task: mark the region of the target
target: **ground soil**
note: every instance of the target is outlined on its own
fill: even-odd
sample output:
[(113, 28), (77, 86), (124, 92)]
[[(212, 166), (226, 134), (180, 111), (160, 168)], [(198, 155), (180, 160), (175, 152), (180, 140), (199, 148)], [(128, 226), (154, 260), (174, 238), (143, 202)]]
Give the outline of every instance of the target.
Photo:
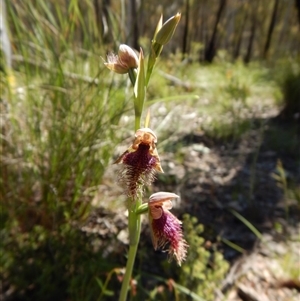
[[(181, 142), (185, 141), (183, 148), (184, 159), (182, 164), (176, 164), (175, 158), (169, 157), (169, 163), (168, 175), (173, 175), (173, 183), (158, 182), (159, 189), (172, 189), (181, 196), (181, 202), (178, 206), (180, 212), (187, 212), (197, 217), (199, 221), (209, 230), (206, 239), (214, 241), (216, 237), (220, 236), (244, 249), (243, 254), (223, 243), (222, 248), (225, 258), (231, 262), (231, 268), (220, 289), (216, 294), (216, 300), (241, 301), (285, 301), (300, 300), (300, 205), (295, 196), (288, 194), (286, 187), (293, 184), (299, 192), (300, 178), (300, 164), (298, 151), (276, 148), (270, 143), (268, 135), (279, 127), (287, 131), (291, 130), (292, 125), (275, 118), (267, 120), (262, 130), (254, 129), (246, 134), (237, 141), (226, 143), (209, 138), (205, 134), (194, 132), (181, 138)], [(259, 238), (234, 213), (236, 212), (248, 221), (263, 235)], [(296, 277), (290, 276), (288, 264), (293, 266), (298, 272)], [(278, 176), (283, 169), (286, 183)], [(295, 137), (299, 144), (299, 130)], [(285, 257), (289, 263), (281, 261)]]

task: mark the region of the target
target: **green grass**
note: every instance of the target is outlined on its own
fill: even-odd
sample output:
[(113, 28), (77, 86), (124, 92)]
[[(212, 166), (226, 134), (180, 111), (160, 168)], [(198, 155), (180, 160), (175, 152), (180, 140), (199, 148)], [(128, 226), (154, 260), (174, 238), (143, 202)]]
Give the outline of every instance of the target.
[[(153, 105), (153, 110), (158, 117), (160, 114), (157, 110), (160, 106), (164, 105), (169, 115), (172, 115), (172, 111), (177, 112), (174, 118), (174, 126), (169, 126), (167, 132), (169, 137), (171, 132), (178, 129), (184, 132), (187, 125), (197, 131), (203, 131), (210, 137), (224, 141), (237, 141), (247, 132), (260, 126), (255, 120), (276, 115), (276, 109), (274, 112), (275, 97), (281, 97), (280, 87), (277, 83), (272, 73), (272, 69), (262, 66), (262, 64), (254, 63), (246, 66), (239, 62), (235, 63), (222, 62), (209, 65), (202, 65), (182, 63), (178, 54), (170, 57), (170, 61), (160, 61), (157, 68), (162, 71), (157, 71), (151, 82), (150, 95), (153, 99), (166, 99), (166, 101), (160, 101), (158, 105)], [(194, 120), (183, 119), (179, 120), (180, 112), (183, 116), (194, 111), (200, 120), (196, 128)], [(158, 118), (157, 127), (163, 131), (161, 124), (165, 120)], [(174, 78), (169, 78), (164, 74), (171, 74)]]
[(117, 81), (105, 70), (100, 55), (106, 52), (100, 48), (93, 52), (95, 42), (87, 35), (82, 45), (76, 44), (77, 27), (84, 25), (83, 31), (87, 30), (75, 2), (71, 0), (68, 12), (75, 18), (67, 20), (58, 3), (50, 9), (44, 2), (38, 1), (35, 6), (32, 2), (7, 4), (15, 51), (14, 70), (9, 73), (10, 77), (4, 76), (1, 84), (4, 125), (2, 129), (1, 158), (3, 166), (1, 181), (1, 224), (1, 248), (4, 284), (16, 286), (16, 296), (26, 300), (43, 300), (64, 299), (70, 296), (74, 300), (92, 300), (101, 293), (95, 277), (106, 278), (106, 273), (116, 266), (118, 260), (112, 259), (108, 265), (100, 252), (93, 251), (92, 241), (80, 231), (80, 227), (90, 212), (92, 194), (87, 192), (101, 184), (103, 175), (108, 165), (112, 163), (115, 148), (122, 138), (122, 134), (116, 129), (123, 114), (130, 108), (129, 101), (124, 95), (125, 85), (122, 78)]

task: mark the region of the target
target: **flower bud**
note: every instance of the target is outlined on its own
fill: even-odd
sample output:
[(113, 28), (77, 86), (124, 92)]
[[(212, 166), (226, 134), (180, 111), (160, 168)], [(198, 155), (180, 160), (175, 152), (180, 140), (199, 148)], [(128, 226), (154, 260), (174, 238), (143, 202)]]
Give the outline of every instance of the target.
[(156, 34), (154, 39), (156, 43), (161, 44), (159, 45), (164, 45), (168, 43), (172, 37), (180, 20), (182, 14), (178, 13), (177, 14), (166, 21), (158, 31)]
[(138, 66), (138, 61), (139, 63), (138, 57), (134, 50), (128, 46), (124, 44), (121, 44), (119, 48), (118, 55), (111, 53), (107, 56), (107, 61), (108, 62), (104, 63), (107, 68), (114, 72), (119, 74), (123, 74), (128, 73), (129, 69), (136, 69)]
[(119, 59), (123, 65), (127, 67), (128, 69), (133, 68), (137, 68), (138, 66), (139, 60), (137, 55), (133, 49), (128, 46), (124, 44), (122, 44), (119, 46), (119, 50), (118, 55), (119, 55)]

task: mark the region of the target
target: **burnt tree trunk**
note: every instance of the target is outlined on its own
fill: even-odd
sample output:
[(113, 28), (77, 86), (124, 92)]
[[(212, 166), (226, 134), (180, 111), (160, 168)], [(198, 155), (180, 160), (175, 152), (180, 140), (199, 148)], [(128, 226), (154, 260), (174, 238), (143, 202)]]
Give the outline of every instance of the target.
[[(109, 15), (110, 4), (110, 0), (105, 0), (101, 1), (97, 0), (94, 0), (94, 8), (96, 16), (97, 24), (100, 37), (102, 41), (102, 43), (109, 43), (113, 41), (113, 36), (111, 32), (111, 28), (112, 28)], [(102, 3), (100, 5), (99, 1), (100, 2)]]
[(128, 7), (128, 25), (127, 25), (129, 30), (128, 35), (128, 44), (132, 47), (136, 49), (139, 49), (139, 45), (138, 41), (139, 39), (138, 22), (138, 18), (137, 9), (136, 0), (129, 0)]
[(247, 64), (250, 62), (252, 54), (253, 44), (256, 32), (257, 20), (257, 14), (258, 2), (257, 0), (252, 10), (251, 22), (251, 26), (250, 33), (249, 41), (246, 54), (244, 58), (244, 63)]
[[(199, 13), (195, 17), (200, 19), (200, 23), (199, 40), (202, 45), (206, 45), (208, 42), (206, 26), (207, 28), (207, 21), (206, 16), (207, 12), (206, 7), (207, 4), (206, 1), (203, 1), (201, 6), (199, 9)], [(205, 49), (201, 48), (199, 51), (199, 61), (200, 63), (204, 61), (204, 57)]]
[(298, 13), (298, 17), (299, 27), (300, 25), (300, 0), (295, 0), (295, 5), (297, 9)]
[(248, 19), (248, 9), (246, 9), (245, 16), (244, 16), (241, 28), (238, 34), (237, 42), (235, 46), (233, 56), (234, 60), (235, 60), (239, 57), (241, 45), (242, 43), (244, 32), (245, 27)]
[(188, 52), (187, 45), (189, 29), (189, 23), (190, 5), (189, 0), (186, 0), (186, 5), (185, 12), (186, 10), (185, 16), (185, 20), (183, 36), (182, 47), (182, 52), (183, 58)]
[(220, 0), (220, 3), (213, 31), (210, 41), (208, 45), (205, 50), (205, 55), (204, 60), (208, 62), (212, 62), (214, 57), (216, 53), (216, 44), (217, 40), (218, 28), (219, 22), (220, 24), (221, 17), (225, 9), (227, 0)]
[(271, 43), (271, 41), (273, 33), (275, 26), (277, 15), (278, 10), (279, 0), (275, 0), (274, 5), (273, 11), (270, 24), (269, 26), (268, 35), (267, 33), (267, 38), (264, 49), (263, 53), (263, 57), (266, 59), (267, 58)]

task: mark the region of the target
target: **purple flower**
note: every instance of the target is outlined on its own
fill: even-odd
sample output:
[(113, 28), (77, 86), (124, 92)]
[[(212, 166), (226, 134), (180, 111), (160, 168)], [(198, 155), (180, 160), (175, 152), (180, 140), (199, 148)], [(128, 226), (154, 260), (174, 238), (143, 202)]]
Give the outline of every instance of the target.
[(173, 193), (165, 192), (159, 192), (151, 195), (149, 199), (149, 217), (151, 230), (151, 234), (153, 246), (155, 250), (162, 248), (162, 249), (167, 248), (169, 257), (170, 258), (174, 257), (179, 266), (185, 260), (188, 246), (187, 242), (184, 240), (182, 231), (181, 222), (169, 211), (172, 207), (171, 199), (178, 198), (179, 196)]
[(121, 170), (119, 179), (122, 185), (125, 187), (127, 195), (134, 199), (138, 194), (141, 190), (143, 185), (147, 185), (151, 184), (154, 180), (155, 174), (157, 172), (163, 172), (160, 162), (156, 147), (157, 137), (151, 129), (147, 128), (144, 128), (137, 130), (134, 140), (131, 146), (117, 159), (115, 163), (123, 164), (123, 168)]

